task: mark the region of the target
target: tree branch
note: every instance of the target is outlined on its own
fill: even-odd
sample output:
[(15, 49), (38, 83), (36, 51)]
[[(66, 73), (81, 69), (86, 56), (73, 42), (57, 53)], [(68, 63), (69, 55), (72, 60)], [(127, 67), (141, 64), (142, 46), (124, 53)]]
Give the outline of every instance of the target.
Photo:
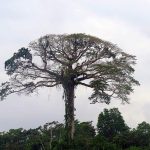
[(85, 86), (90, 88), (94, 88), (90, 85), (82, 82), (78, 82), (77, 84)]
[(49, 70), (40, 68), (33, 63), (32, 62), (32, 66), (39, 70), (39, 71), (48, 73), (49, 74), (56, 77), (57, 79), (61, 79), (61, 76), (58, 74)]
[(50, 46), (49, 45), (50, 52), (49, 53), (54, 59), (56, 61), (63, 65), (67, 66), (69, 65), (65, 62), (58, 59), (53, 52)]

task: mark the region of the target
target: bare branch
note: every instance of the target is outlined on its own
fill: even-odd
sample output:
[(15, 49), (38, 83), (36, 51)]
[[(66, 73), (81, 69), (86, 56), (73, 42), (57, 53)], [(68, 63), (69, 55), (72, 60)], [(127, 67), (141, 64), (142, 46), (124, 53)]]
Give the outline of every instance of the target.
[(49, 53), (54, 59), (54, 60), (63, 65), (67, 66), (68, 64), (65, 62), (58, 59), (57, 56), (56, 57), (52, 50), (50, 45), (49, 48), (50, 49)]
[(77, 83), (80, 85), (82, 85), (90, 88), (94, 88), (90, 85), (85, 83), (79, 82)]
[(43, 69), (39, 67), (33, 63), (32, 62), (32, 66), (39, 70), (39, 71), (48, 73), (50, 75), (54, 76), (58, 79), (61, 79), (61, 76), (59, 74), (46, 69), (45, 68)]

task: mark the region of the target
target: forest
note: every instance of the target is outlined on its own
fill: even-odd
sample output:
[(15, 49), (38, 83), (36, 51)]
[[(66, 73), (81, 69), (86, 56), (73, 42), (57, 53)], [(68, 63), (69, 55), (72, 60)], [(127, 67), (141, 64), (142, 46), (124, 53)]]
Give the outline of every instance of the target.
[(150, 124), (144, 121), (142, 123), (138, 124), (136, 128), (130, 128), (124, 120), (122, 115), (118, 109), (119, 108), (113, 108), (109, 109), (104, 109), (99, 115), (97, 121), (97, 125), (93, 127), (92, 121), (82, 122), (75, 120), (75, 132), (74, 143), (68, 146), (68, 145), (65, 141), (65, 125), (56, 121), (50, 122), (38, 127), (34, 129), (25, 129), (21, 128), (17, 129), (11, 129), (6, 132), (0, 132), (0, 150), (68, 150), (124, 150), (148, 150), (150, 149), (149, 145), (150, 141)]

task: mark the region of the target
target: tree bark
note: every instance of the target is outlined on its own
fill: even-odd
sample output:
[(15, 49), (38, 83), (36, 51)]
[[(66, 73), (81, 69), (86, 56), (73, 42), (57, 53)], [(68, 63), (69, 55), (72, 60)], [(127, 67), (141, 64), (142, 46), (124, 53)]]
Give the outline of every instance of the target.
[(74, 106), (74, 92), (75, 86), (73, 82), (74, 81), (68, 80), (70, 81), (65, 82), (64, 88), (65, 104), (65, 120), (66, 136), (68, 144), (71, 144), (72, 140), (73, 142), (75, 129), (74, 124), (74, 109), (75, 111)]

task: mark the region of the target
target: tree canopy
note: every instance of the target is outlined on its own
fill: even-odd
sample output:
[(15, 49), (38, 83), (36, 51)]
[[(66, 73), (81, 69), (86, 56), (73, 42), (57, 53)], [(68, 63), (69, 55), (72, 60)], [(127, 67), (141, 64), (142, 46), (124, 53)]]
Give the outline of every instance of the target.
[[(51, 87), (65, 83), (68, 77), (72, 77), (74, 79), (75, 85), (79, 84), (93, 88), (93, 92), (90, 98), (93, 102), (102, 102), (109, 103), (112, 96), (119, 98), (122, 100), (127, 102), (129, 93), (133, 91), (132, 86), (139, 83), (131, 76), (134, 71), (132, 67), (135, 63), (135, 56), (130, 55), (124, 52), (118, 47), (111, 43), (89, 35), (81, 34), (72, 34), (70, 35), (47, 35), (42, 37), (37, 40), (30, 43), (29, 48), (22, 48), (9, 59), (5, 62), (5, 66), (6, 72), (10, 77), (10, 81), (2, 84), (0, 93), (2, 99), (8, 95), (12, 93), (31, 93), (39, 87)], [(83, 83), (83, 81), (87, 79), (91, 79), (89, 84)]]
[(117, 108), (115, 108), (108, 110), (109, 109), (104, 109), (104, 111), (99, 114), (97, 125), (98, 133), (103, 136), (107, 138), (111, 138), (117, 135), (129, 130), (129, 128), (125, 123), (121, 114)]

